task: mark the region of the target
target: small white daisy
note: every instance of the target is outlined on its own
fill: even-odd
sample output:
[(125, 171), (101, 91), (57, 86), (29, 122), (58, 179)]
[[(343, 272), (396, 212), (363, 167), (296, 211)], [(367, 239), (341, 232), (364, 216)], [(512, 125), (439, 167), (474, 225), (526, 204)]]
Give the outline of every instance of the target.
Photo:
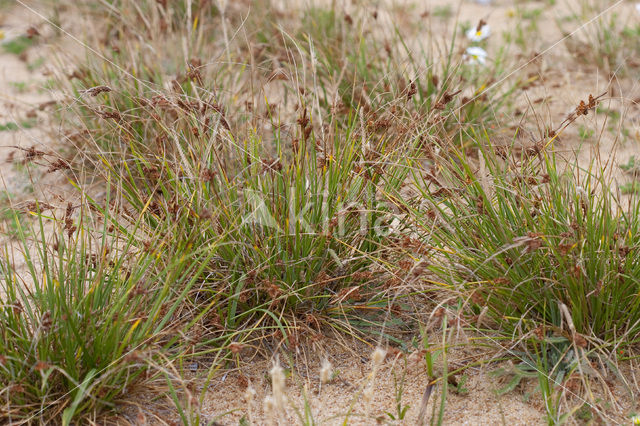
[(464, 56), (463, 54), (463, 59), (467, 62), (471, 64), (476, 64), (485, 65), (487, 57), (487, 52), (480, 47), (476, 46), (471, 46), (466, 49)]
[(478, 42), (483, 40), (489, 37), (490, 33), (490, 27), (484, 20), (480, 20), (477, 26), (469, 29), (466, 33), (466, 37), (473, 42)]

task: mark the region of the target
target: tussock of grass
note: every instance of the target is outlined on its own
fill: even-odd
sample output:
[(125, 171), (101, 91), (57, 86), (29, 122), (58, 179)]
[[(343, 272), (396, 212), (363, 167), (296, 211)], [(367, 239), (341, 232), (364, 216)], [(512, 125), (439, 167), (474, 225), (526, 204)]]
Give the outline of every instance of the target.
[[(70, 203), (64, 218), (64, 228), (56, 235), (54, 244), (35, 238), (35, 246), (28, 242), (22, 222), (16, 219), (27, 271), (19, 275), (13, 267), (8, 250), (3, 251), (1, 292), (3, 301), (1, 312), (0, 330), (3, 337), (0, 343), (0, 392), (8, 407), (2, 418), (10, 423), (31, 420), (69, 424), (70, 420), (113, 406), (148, 371), (148, 362), (154, 359), (158, 350), (176, 356), (180, 351), (175, 338), (165, 333), (168, 327), (179, 329), (181, 322), (174, 317), (181, 308), (180, 301), (193, 283), (190, 278), (195, 271), (188, 260), (197, 254), (180, 253), (166, 264), (159, 264), (156, 256), (132, 252), (130, 241), (117, 241), (103, 227), (97, 239), (91, 238), (85, 220), (72, 218), (72, 208)], [(29, 231), (34, 235), (44, 235), (44, 224), (50, 220), (41, 215), (34, 230)]]
[(580, 172), (570, 167), (566, 171), (559, 172), (553, 151), (540, 151), (538, 155), (518, 161), (509, 156), (505, 162), (489, 147), (478, 147), (478, 155), (486, 167), (484, 175), (477, 172), (476, 160), (461, 153), (452, 159), (440, 163), (447, 196), (435, 198), (433, 186), (424, 181), (423, 195), (438, 218), (431, 239), (442, 247), (447, 263), (432, 269), (444, 280), (452, 285), (464, 284), (477, 314), (486, 305), (495, 324), (508, 333), (518, 337), (533, 331), (542, 337), (562, 329), (565, 319), (560, 306), (567, 306), (577, 334), (569, 336), (578, 346), (587, 347), (589, 342), (598, 347), (604, 342), (617, 343), (621, 340), (631, 343), (640, 329), (640, 307), (637, 288), (640, 264), (634, 254), (638, 246), (638, 201), (634, 197), (624, 206), (619, 204), (610, 184), (602, 172)]

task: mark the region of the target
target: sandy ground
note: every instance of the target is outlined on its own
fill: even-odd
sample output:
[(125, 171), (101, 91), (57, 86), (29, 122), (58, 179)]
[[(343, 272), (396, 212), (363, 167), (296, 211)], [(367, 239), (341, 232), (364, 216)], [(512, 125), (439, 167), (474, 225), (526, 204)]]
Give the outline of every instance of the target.
[[(404, 355), (390, 352), (372, 380), (371, 375), (373, 369), (371, 358), (374, 347), (349, 341), (349, 350), (334, 343), (323, 349), (314, 348), (313, 354), (300, 353), (291, 360), (280, 363), (286, 367), (293, 366), (295, 373), (286, 380), (286, 405), (278, 419), (280, 424), (298, 424), (300, 413), (304, 413), (305, 399), (317, 424), (344, 424), (347, 413), (351, 413), (347, 424), (367, 425), (374, 422), (396, 424), (417, 424), (425, 391), (429, 382), (425, 359), (416, 353)], [(453, 338), (451, 344), (461, 343), (461, 347), (450, 350), (447, 360), (450, 371), (482, 360), (486, 362), (468, 368), (461, 374), (455, 375), (455, 381), (465, 381), (460, 391), (449, 383), (443, 425), (480, 425), (491, 424), (530, 425), (545, 424), (543, 402), (539, 395), (535, 380), (523, 381), (514, 390), (503, 395), (498, 393), (513, 376), (498, 377), (494, 373), (499, 369), (508, 370), (514, 366), (507, 362), (489, 362), (500, 355), (494, 349), (488, 350), (470, 349), (467, 338), (457, 341)], [(273, 364), (270, 360), (252, 359), (245, 367), (224, 374), (210, 385), (206, 402), (201, 408), (209, 417), (224, 425), (236, 425), (241, 417), (251, 417), (258, 424), (269, 424), (274, 418), (264, 411), (264, 401), (273, 391), (269, 374)], [(625, 424), (626, 413), (631, 405), (628, 393), (619, 383), (606, 391), (594, 381), (594, 394), (601, 397), (608, 393), (619, 405), (605, 413), (602, 419), (603, 424)], [(426, 413), (427, 422), (435, 412), (437, 418), (441, 393), (440, 383), (431, 395)], [(586, 402), (577, 396), (577, 381), (567, 383), (568, 406), (579, 407)], [(330, 360), (335, 376), (330, 382), (321, 384), (321, 365), (324, 359)], [(389, 413), (397, 417), (398, 405), (408, 408), (402, 421), (392, 421)], [(434, 374), (442, 374), (442, 361), (435, 361)], [(364, 395), (369, 386), (374, 392), (368, 401)], [(248, 396), (247, 388), (253, 388), (256, 392), (252, 398)], [(430, 338), (434, 344), (439, 336), (435, 335)], [(488, 337), (476, 335), (468, 338)]]
[[(55, 147), (51, 136), (49, 113), (56, 107), (52, 102), (56, 97), (47, 87), (48, 69), (46, 63), (46, 57), (50, 52), (41, 36), (34, 36), (34, 45), (19, 56), (0, 49), (0, 125), (16, 125), (16, 130), (8, 129), (0, 132), (0, 157), (4, 163), (0, 170), (3, 181), (4, 190), (16, 196), (16, 201), (27, 197), (51, 200), (51, 189), (60, 184), (60, 179), (43, 179), (46, 168), (25, 166), (25, 150), (32, 147), (48, 154), (54, 154), (59, 147)], [(18, 9), (0, 16), (0, 29), (3, 33), (3, 38), (0, 42), (8, 42), (27, 33), (27, 29), (40, 27), (40, 20), (23, 10)], [(37, 163), (46, 166), (50, 156)]]
[[(57, 107), (56, 101), (61, 96), (51, 91), (49, 80), (52, 76), (51, 59), (53, 55), (49, 40), (54, 40), (52, 30), (44, 25), (40, 18), (17, 6), (11, 9), (0, 11), (0, 29), (2, 36), (0, 43), (8, 43), (36, 29), (39, 34), (34, 35), (32, 46), (19, 55), (8, 52), (0, 46), (0, 127), (0, 161), (0, 253), (5, 259), (5, 252), (24, 283), (28, 285), (32, 282), (28, 274), (20, 274), (25, 270), (24, 250), (33, 250), (32, 244), (25, 248), (17, 239), (18, 227), (10, 208), (18, 212), (18, 220), (24, 225), (33, 219), (31, 212), (36, 210), (34, 201), (38, 200), (48, 215), (64, 207), (69, 199), (67, 195), (71, 187), (67, 179), (59, 172), (48, 172), (51, 165), (63, 157), (68, 150), (57, 140), (52, 115)], [(44, 221), (44, 229), (51, 240), (54, 227), (54, 221)], [(47, 210), (44, 205), (51, 206), (54, 210)], [(30, 155), (35, 157), (29, 162)]]
[[(352, 342), (351, 352), (335, 347), (324, 352), (321, 358), (330, 360), (336, 377), (323, 385), (320, 380), (322, 361), (316, 352), (311, 361), (300, 356), (293, 364), (299, 378), (297, 382), (289, 378), (286, 382), (287, 402), (279, 419), (281, 424), (299, 423), (295, 411), (304, 412), (306, 394), (313, 418), (319, 424), (342, 424), (350, 410), (348, 424), (368, 425), (376, 421), (384, 423), (392, 420), (389, 414), (398, 417), (398, 402), (402, 408), (408, 406), (403, 420), (391, 423), (416, 424), (418, 420), (423, 398), (429, 382), (424, 358), (417, 355), (388, 355), (386, 360), (373, 379), (371, 356), (374, 348)], [(539, 400), (534, 403), (535, 396), (526, 403), (526, 388), (503, 396), (498, 396), (496, 392), (501, 384), (497, 379), (489, 377), (488, 372), (499, 366), (495, 364), (490, 367), (469, 368), (465, 374), (464, 392), (448, 391), (446, 409), (444, 415), (445, 424), (488, 424), (492, 423), (522, 425), (544, 424)], [(271, 360), (253, 361), (248, 368), (225, 375), (212, 384), (209, 391), (209, 396), (202, 409), (212, 417), (227, 412), (231, 413), (216, 421), (226, 425), (236, 424), (240, 416), (250, 413), (259, 425), (269, 421), (269, 416), (264, 410), (263, 400), (273, 392), (268, 372), (273, 368)], [(451, 359), (476, 359), (472, 354), (453, 350), (449, 366), (457, 365)], [(426, 419), (431, 417), (435, 400), (439, 403), (440, 393), (436, 389), (429, 400)], [(247, 401), (247, 389), (250, 385), (257, 391), (253, 402)], [(368, 386), (374, 391), (369, 401), (365, 395)], [(435, 372), (442, 371), (442, 362), (436, 364)]]
[[(351, 406), (352, 414), (347, 424), (374, 424), (376, 420), (398, 424), (415, 424), (429, 379), (427, 375), (424, 357), (389, 355), (372, 381), (370, 359), (373, 346), (351, 341), (342, 342), (329, 337), (322, 345), (312, 344), (294, 354), (284, 366), (292, 366), (295, 372), (286, 381), (287, 402), (278, 424), (300, 423), (295, 411), (304, 413), (304, 392), (307, 396), (315, 422), (325, 424), (342, 424)], [(552, 19), (572, 6), (559, 0), (556, 7), (546, 8), (540, 22), (542, 38), (532, 41), (531, 49), (545, 54), (536, 63), (525, 65), (522, 69), (540, 77), (529, 90), (518, 97), (517, 108), (558, 124), (579, 102), (590, 94), (608, 93), (605, 106), (626, 112), (621, 121), (631, 130), (626, 141), (617, 139), (614, 132), (608, 131), (603, 115), (589, 116), (563, 133), (557, 148), (569, 159), (577, 156), (580, 166), (587, 167), (595, 157), (609, 163), (611, 172), (621, 183), (631, 179), (617, 167), (633, 155), (640, 156), (639, 110), (631, 101), (640, 97), (637, 81), (606, 77), (594, 67), (577, 66), (562, 44), (554, 45), (562, 36)], [(58, 206), (63, 200), (59, 190), (66, 182), (59, 175), (46, 173), (47, 166), (27, 167), (19, 161), (26, 152), (16, 147), (37, 149), (49, 153), (63, 148), (51, 137), (49, 115), (53, 106), (40, 107), (55, 97), (46, 87), (48, 43), (65, 43), (46, 31), (39, 19), (21, 8), (14, 8), (0, 14), (0, 27), (6, 39), (25, 33), (34, 24), (43, 34), (23, 58), (0, 50), (0, 125), (12, 122), (19, 124), (20, 129), (0, 132), (0, 177), (6, 196), (1, 197), (2, 207), (24, 203), (36, 198)], [(444, 417), (445, 424), (464, 424), (473, 425), (496, 424), (525, 425), (544, 424), (545, 409), (532, 380), (501, 397), (495, 393), (505, 383), (489, 373), (504, 364), (487, 362), (466, 369), (466, 393), (449, 389)], [(269, 357), (252, 355), (250, 348), (240, 353), (241, 365), (213, 377), (200, 410), (209, 419), (225, 425), (237, 424), (241, 417), (250, 418), (257, 424), (269, 423), (263, 401), (272, 391), (268, 374), (273, 362)], [(513, 17), (514, 3), (510, 1), (495, 1), (490, 5), (480, 5), (473, 2), (463, 2), (458, 20), (475, 25), (480, 17), (488, 21), (494, 33), (487, 47), (490, 56), (501, 42), (500, 33), (514, 31), (516, 23)], [(375, 9), (388, 20), (402, 19), (403, 14), (433, 11), (448, 4), (453, 6), (454, 16), (448, 19), (429, 16), (425, 19), (438, 31), (451, 31), (458, 3), (442, 1), (425, 1), (410, 9), (407, 2), (377, 2)], [(618, 403), (602, 407), (606, 414), (599, 424), (624, 424), (633, 408), (632, 400), (617, 382), (607, 391), (595, 382), (594, 393), (605, 399), (609, 390)], [(484, 359), (488, 361), (496, 357), (496, 350), (486, 352), (473, 347), (453, 350), (449, 355), (450, 367)], [(143, 416), (149, 424), (163, 424), (176, 416), (153, 408)], [(319, 373), (324, 358), (332, 362), (335, 378), (321, 385)], [(400, 405), (409, 407), (404, 421), (393, 421), (387, 413), (397, 415), (397, 394), (401, 382), (402, 388)], [(581, 140), (578, 136), (579, 125), (594, 129), (594, 136)], [(2, 220), (2, 241), (10, 240), (10, 222)], [(373, 397), (367, 405), (359, 396), (369, 386), (373, 386)], [(428, 419), (435, 400), (441, 396), (437, 386), (429, 401)], [(632, 2), (620, 5), (620, 13), (634, 14)], [(138, 424), (140, 418), (124, 415), (121, 422)], [(628, 380), (633, 384), (631, 366), (625, 366), (622, 371), (629, 371)], [(535, 119), (524, 123), (535, 133)], [(197, 387), (203, 377), (197, 373), (192, 379)], [(247, 399), (247, 388), (256, 390), (253, 399)], [(529, 52), (524, 52), (520, 64), (526, 64)], [(564, 405), (572, 407), (580, 402), (576, 399)], [(531, 2), (532, 7), (543, 7), (543, 2)], [(35, 67), (40, 57), (45, 57), (45, 63)], [(505, 122), (514, 123), (514, 117), (505, 117)], [(283, 7), (292, 7), (292, 2), (284, 1)], [(345, 4), (345, 10), (355, 6)], [(417, 32), (414, 37), (426, 36)]]

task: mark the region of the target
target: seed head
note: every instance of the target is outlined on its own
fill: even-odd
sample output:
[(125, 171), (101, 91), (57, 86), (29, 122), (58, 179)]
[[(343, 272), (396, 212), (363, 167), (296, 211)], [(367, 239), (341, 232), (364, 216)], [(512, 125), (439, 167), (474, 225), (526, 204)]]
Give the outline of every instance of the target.
[(373, 398), (373, 394), (374, 390), (372, 385), (368, 385), (363, 392), (363, 402), (368, 406)]
[(372, 357), (372, 359), (374, 366), (378, 366), (382, 364), (386, 355), (386, 350), (380, 347), (379, 347), (373, 352)]
[(273, 419), (273, 417), (275, 413), (275, 409), (276, 405), (275, 400), (273, 396), (267, 395), (269, 396), (266, 396), (263, 403), (264, 413), (267, 418), (269, 418)]
[(332, 365), (330, 361), (326, 359), (325, 359), (322, 364), (320, 371), (320, 379), (322, 384), (329, 382), (331, 378), (332, 374)]
[(229, 345), (229, 349), (233, 354), (237, 354), (241, 352), (245, 347), (245, 345), (241, 343), (237, 342), (233, 342)]
[(256, 391), (252, 385), (251, 382), (248, 387), (246, 389), (244, 394), (244, 398), (247, 404), (250, 405), (253, 401), (254, 400), (256, 395)]
[(273, 399), (275, 404), (274, 408), (277, 410), (281, 410), (284, 406), (284, 390), (285, 378), (284, 371), (277, 360), (270, 371), (272, 381)]

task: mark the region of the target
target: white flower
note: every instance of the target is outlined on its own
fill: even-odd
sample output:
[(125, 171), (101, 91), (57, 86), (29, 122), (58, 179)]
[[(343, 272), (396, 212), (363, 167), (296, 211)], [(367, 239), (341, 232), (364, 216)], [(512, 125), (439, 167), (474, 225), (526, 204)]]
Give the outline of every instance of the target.
[(640, 13), (640, 2), (639, 2), (635, 4), (636, 11), (639, 13)]
[(0, 44), (4, 45), (21, 36), (21, 32), (15, 30), (10, 28), (8, 28), (4, 30), (0, 28)]
[(486, 63), (487, 55), (486, 51), (480, 47), (476, 46), (472, 46), (467, 48), (463, 57), (464, 60), (471, 64), (478, 64), (483, 65)]
[(478, 26), (469, 29), (466, 33), (466, 37), (473, 42), (478, 42), (483, 40), (489, 37), (490, 33), (490, 26), (481, 20)]
[[(631, 418), (631, 420), (633, 425), (640, 425), (640, 416), (638, 415), (636, 415)], [(636, 6), (639, 11), (640, 11), (640, 4), (639, 2)]]

